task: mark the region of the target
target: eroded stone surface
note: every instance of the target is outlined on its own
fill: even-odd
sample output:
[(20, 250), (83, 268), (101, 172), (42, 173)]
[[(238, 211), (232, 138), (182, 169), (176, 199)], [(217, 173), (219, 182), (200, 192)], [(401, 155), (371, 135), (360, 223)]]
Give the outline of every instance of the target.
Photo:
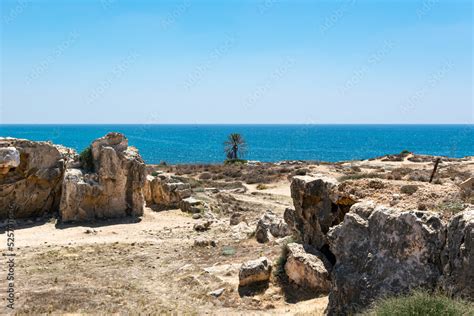
[(243, 287), (251, 285), (256, 283), (269, 281), (270, 277), (272, 268), (271, 263), (266, 257), (262, 257), (255, 260), (253, 260), (243, 263), (239, 271), (239, 286)]
[(441, 284), (444, 290), (449, 294), (467, 299), (474, 300), (474, 207), (471, 207), (453, 217), (450, 221), (447, 227), (447, 236), (446, 245), (442, 255), (443, 271), (443, 278)]
[(324, 256), (324, 255), (311, 246), (306, 246), (296, 243), (291, 243), (287, 245), (288, 252), (287, 261), (284, 268), (289, 279), (294, 283), (322, 294), (328, 294), (331, 286), (330, 275), (332, 266), (328, 260)]
[(256, 230), (255, 232), (257, 241), (261, 243), (267, 242), (271, 239), (275, 238), (288, 236), (291, 232), (290, 228), (289, 228), (287, 223), (281, 218), (277, 216), (272, 212), (268, 210), (259, 220), (257, 224)]
[(22, 139), (6, 138), (0, 138), (0, 219), (7, 218), (9, 210), (13, 210), (13, 216), (15, 219), (41, 216), (58, 210), (59, 200), (61, 182), (65, 167), (65, 161), (59, 151), (51, 144), (47, 142), (36, 142)]
[(333, 284), (329, 299), (328, 313), (332, 315), (336, 315), (356, 312), (368, 306), (376, 299), (384, 296), (405, 293), (419, 287), (431, 289), (436, 288), (441, 272), (440, 256), (443, 250), (445, 238), (444, 226), (438, 214), (430, 212), (414, 211), (403, 211), (375, 205), (369, 202), (365, 202), (354, 205), (349, 213), (345, 215), (344, 221), (330, 230), (327, 236), (330, 244), (330, 248), (337, 260), (332, 273)]
[(136, 149), (128, 146), (128, 142), (125, 136), (119, 133), (110, 133), (105, 136), (94, 141), (91, 147), (94, 172), (88, 173), (80, 169), (72, 168), (67, 170), (63, 181), (60, 208), (60, 214), (63, 221), (79, 221), (92, 220), (98, 218), (112, 218), (130, 215), (138, 216), (143, 214), (144, 200), (142, 189), (145, 183), (145, 165)]
[(171, 176), (162, 174), (157, 176), (147, 176), (144, 191), (145, 198), (148, 205), (157, 205), (166, 208), (176, 208), (183, 199), (190, 197), (192, 192), (190, 184), (179, 181)]
[(326, 235), (330, 228), (340, 223), (343, 219), (344, 215), (355, 202), (351, 197), (338, 191), (338, 183), (336, 179), (324, 176), (295, 176), (291, 184), (291, 194), (296, 212), (292, 215), (293, 227), (294, 232), (301, 240), (303, 244), (308, 244), (320, 249), (327, 245)]

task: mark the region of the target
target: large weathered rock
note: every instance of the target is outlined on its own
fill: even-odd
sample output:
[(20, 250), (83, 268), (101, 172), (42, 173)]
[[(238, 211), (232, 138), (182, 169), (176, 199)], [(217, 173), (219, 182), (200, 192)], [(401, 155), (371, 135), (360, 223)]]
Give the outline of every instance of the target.
[(402, 211), (379, 206), (375, 207), (373, 203), (365, 202), (354, 205), (346, 215), (344, 221), (330, 230), (328, 236), (330, 247), (337, 260), (332, 273), (333, 284), (329, 298), (328, 313), (334, 315), (353, 313), (367, 307), (376, 299), (384, 296), (405, 293), (418, 287), (434, 289), (441, 275), (441, 269), (440, 257), (443, 250), (445, 238), (445, 232), (443, 224), (438, 214), (429, 212), (415, 211)]
[(11, 209), (15, 218), (23, 218), (40, 216), (58, 210), (61, 181), (65, 167), (65, 162), (59, 151), (51, 144), (47, 142), (36, 142), (22, 139), (6, 138), (0, 138), (0, 219), (4, 219), (8, 216), (7, 212)]
[(138, 216), (143, 214), (144, 200), (142, 189), (145, 183), (145, 165), (138, 152), (135, 148), (129, 147), (127, 138), (119, 133), (110, 133), (105, 136), (94, 141), (91, 146), (92, 158), (94, 172), (90, 173), (80, 169), (68, 169), (63, 180), (60, 208), (60, 214), (63, 221), (77, 221), (92, 220), (96, 218), (111, 218), (132, 215)]
[(261, 283), (266, 282), (270, 279), (271, 273), (272, 268), (271, 263), (266, 257), (262, 257), (255, 260), (253, 260), (243, 263), (239, 271), (239, 286), (243, 287), (251, 285), (257, 283)]
[(328, 294), (331, 286), (330, 275), (332, 266), (323, 254), (312, 247), (307, 245), (306, 246), (296, 243), (291, 243), (286, 246), (288, 251), (287, 260), (284, 268), (289, 279), (294, 283), (322, 294)]
[(261, 243), (267, 242), (273, 237), (283, 237), (288, 236), (291, 232), (290, 228), (289, 228), (287, 223), (285, 223), (283, 219), (277, 216), (271, 211), (267, 210), (262, 217), (258, 221), (255, 233), (257, 241)]
[(147, 205), (157, 205), (164, 208), (176, 208), (183, 199), (190, 197), (192, 192), (190, 184), (182, 182), (170, 176), (161, 174), (157, 176), (147, 176), (146, 182), (144, 190)]
[(343, 220), (344, 216), (355, 202), (351, 197), (344, 194), (338, 190), (338, 183), (336, 179), (323, 176), (295, 176), (291, 184), (291, 195), (293, 199), (295, 210), (294, 214), (292, 215), (293, 229), (303, 244), (313, 245), (319, 249), (323, 248), (327, 244), (326, 235), (330, 228), (338, 224)]
[(442, 255), (443, 272), (443, 276), (441, 284), (444, 290), (449, 294), (467, 299), (474, 300), (474, 208), (471, 207), (453, 217), (450, 221), (447, 227), (447, 236), (446, 245)]

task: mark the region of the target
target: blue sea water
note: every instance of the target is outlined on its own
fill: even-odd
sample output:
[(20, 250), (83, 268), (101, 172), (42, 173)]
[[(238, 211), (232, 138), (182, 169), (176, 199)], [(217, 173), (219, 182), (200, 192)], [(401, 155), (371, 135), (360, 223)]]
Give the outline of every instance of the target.
[(35, 140), (50, 141), (70, 147), (80, 151), (87, 147), (93, 140), (112, 131), (122, 132), (128, 137), (130, 145), (136, 146), (147, 163), (158, 163), (162, 161), (169, 163), (217, 163), (224, 161), (223, 143), (229, 133), (241, 133), (249, 145), (246, 159), (264, 161), (300, 160), (340, 161), (371, 158), (391, 153), (398, 153), (405, 149), (421, 154), (440, 155), (454, 157), (474, 156), (474, 125), (470, 125), (0, 125), (0, 135)]

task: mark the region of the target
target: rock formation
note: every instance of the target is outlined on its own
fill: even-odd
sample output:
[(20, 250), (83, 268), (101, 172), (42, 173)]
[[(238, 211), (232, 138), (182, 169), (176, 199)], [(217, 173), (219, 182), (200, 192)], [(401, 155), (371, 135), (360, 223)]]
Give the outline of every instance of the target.
[(447, 227), (447, 234), (446, 245), (444, 249), (442, 257), (443, 271), (442, 287), (448, 294), (472, 300), (474, 300), (474, 207), (471, 207), (458, 214), (451, 219)]
[(330, 295), (328, 310), (330, 314), (340, 314), (353, 313), (367, 307), (377, 298), (389, 295), (408, 293), (411, 289), (422, 288), (434, 289), (441, 274), (440, 267), (440, 256), (444, 246), (445, 234), (443, 224), (438, 214), (429, 212), (413, 211), (401, 211), (380, 206), (375, 207), (371, 202), (363, 202), (352, 207), (342, 223), (330, 230), (328, 234), (331, 250), (337, 259), (332, 273), (333, 285)]
[[(474, 209), (470, 208), (450, 219), (448, 223), (444, 222), (442, 214), (427, 211), (394, 209), (366, 201), (352, 205), (356, 200), (342, 193), (341, 187), (334, 179), (318, 177), (294, 177), (291, 189), (295, 210), (287, 209), (284, 215), (285, 221), (292, 227), (296, 237), (304, 244), (295, 248), (301, 259), (311, 252), (303, 253), (303, 249), (307, 250), (312, 245), (322, 252), (333, 266), (331, 276), (331, 286), (327, 313), (331, 315), (342, 315), (356, 313), (366, 308), (376, 300), (381, 297), (407, 293), (414, 289), (421, 288), (432, 290), (442, 288), (450, 295), (472, 299), (474, 291), (474, 253), (473, 249)], [(308, 281), (319, 270), (308, 264), (297, 263), (293, 260), (285, 268), (287, 274), (296, 282), (305, 283), (307, 287), (311, 287)], [(291, 253), (288, 258), (296, 257)]]
[(327, 246), (326, 235), (330, 228), (338, 224), (343, 220), (344, 216), (349, 210), (351, 205), (355, 203), (354, 199), (338, 190), (338, 183), (336, 179), (327, 177), (299, 176), (295, 176), (291, 184), (291, 195), (293, 199), (295, 210), (294, 214), (286, 214), (284, 218), (291, 218), (291, 225), (296, 234), (301, 240), (303, 244), (308, 244), (320, 249)]
[(144, 200), (142, 189), (145, 183), (145, 165), (138, 152), (135, 148), (129, 147), (127, 138), (119, 133), (110, 133), (105, 136), (94, 141), (90, 148), (92, 161), (88, 163), (93, 166), (93, 172), (83, 169), (70, 168), (66, 172), (63, 180), (60, 207), (60, 214), (63, 221), (76, 221), (91, 220), (97, 218), (111, 218), (129, 215), (139, 216), (143, 214)]
[(328, 294), (331, 286), (330, 275), (332, 266), (325, 256), (311, 246), (304, 247), (303, 245), (295, 243), (291, 243), (287, 245), (288, 252), (287, 261), (284, 268), (289, 279), (293, 282), (299, 285), (310, 289), (321, 294)]
[(169, 175), (160, 174), (156, 176), (147, 176), (144, 190), (145, 200), (148, 205), (156, 205), (163, 208), (176, 208), (183, 199), (190, 197), (192, 192), (190, 184), (181, 182), (181, 181)]
[(239, 286), (243, 287), (252, 285), (253, 284), (266, 282), (270, 279), (272, 267), (271, 262), (265, 257), (261, 257), (261, 258), (243, 263), (239, 271)]
[(287, 223), (283, 220), (270, 211), (269, 210), (258, 220), (257, 227), (255, 233), (256, 238), (258, 242), (263, 243), (268, 242), (271, 238), (278, 237), (284, 237), (290, 235), (290, 230)]
[(0, 219), (6, 219), (8, 210), (13, 210), (14, 219), (41, 216), (47, 213), (57, 211), (59, 204), (60, 191), (61, 183), (65, 167), (65, 161), (59, 151), (51, 144), (47, 142), (36, 142), (22, 139), (6, 138), (0, 138)]

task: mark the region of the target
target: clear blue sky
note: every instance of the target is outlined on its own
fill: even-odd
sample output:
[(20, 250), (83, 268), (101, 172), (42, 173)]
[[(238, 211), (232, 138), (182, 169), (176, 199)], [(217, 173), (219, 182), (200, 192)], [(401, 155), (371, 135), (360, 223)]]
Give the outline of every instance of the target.
[(205, 1), (59, 0), (1, 0), (1, 123), (346, 123), (473, 123), (472, 43), (473, 39), (472, 1), (448, 0), (394, 1), (358, 0), (338, 1), (304, 0)]

